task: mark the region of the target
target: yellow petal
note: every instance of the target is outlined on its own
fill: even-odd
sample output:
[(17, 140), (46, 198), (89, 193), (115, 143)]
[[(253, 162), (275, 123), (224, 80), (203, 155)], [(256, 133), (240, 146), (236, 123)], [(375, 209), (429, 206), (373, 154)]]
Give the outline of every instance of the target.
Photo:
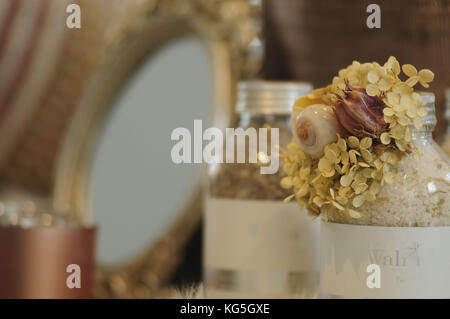
[(402, 94), (400, 99), (400, 103), (403, 107), (408, 108), (414, 106), (414, 101), (410, 94)]
[(282, 188), (287, 189), (291, 188), (293, 185), (293, 180), (290, 176), (286, 176), (288, 177), (284, 177), (281, 181), (280, 184)]
[(392, 66), (392, 70), (397, 77), (400, 73), (400, 65), (398, 61), (394, 61), (394, 62)]
[(348, 145), (352, 148), (359, 148), (359, 139), (355, 136), (351, 136), (349, 137), (348, 138)]
[(404, 138), (407, 143), (411, 142), (412, 138), (412, 136), (411, 132), (409, 128), (406, 128)]
[(293, 195), (290, 195), (283, 200), (283, 202), (289, 202), (295, 195), (296, 194), (291, 194)]
[(406, 150), (405, 143), (401, 140), (397, 140), (396, 138), (395, 143), (396, 145), (399, 150), (403, 152)]
[(344, 152), (347, 150), (347, 146), (346, 141), (342, 138), (340, 138), (337, 143), (338, 146), (341, 151)]
[(348, 199), (345, 197), (340, 196), (336, 196), (336, 201), (342, 205), (346, 205), (348, 203)]
[(399, 94), (409, 93), (413, 92), (413, 89), (409, 86), (402, 82), (395, 85), (392, 90), (394, 93)]
[(417, 114), (421, 117), (422, 117), (428, 114), (428, 112), (425, 108), (421, 107), (417, 110)]
[(380, 94), (380, 91), (377, 85), (370, 83), (372, 84), (367, 85), (366, 90), (367, 94), (370, 96), (376, 96)]
[(393, 109), (395, 113), (403, 112), (405, 108), (404, 108), (402, 104), (399, 104), (395, 105)]
[(388, 78), (386, 77), (384, 77), (379, 81), (378, 86), (379, 90), (384, 91), (385, 91), (389, 90), (392, 86), (392, 81)]
[(395, 57), (394, 56), (390, 56), (384, 66), (389, 69), (391, 69), (392, 68), (395, 61), (397, 61)]
[(422, 128), (423, 124), (422, 120), (420, 119), (422, 118), (417, 117), (415, 118), (414, 118), (413, 122), (416, 129), (418, 129)]
[(429, 88), (429, 87), (428, 83), (427, 83), (423, 81), (419, 81), (421, 85), (425, 88)]
[(367, 149), (371, 147), (372, 145), (372, 139), (369, 137), (363, 137), (365, 138), (361, 139), (360, 143), (360, 147), (363, 149)]
[(335, 174), (335, 170), (333, 167), (330, 171), (322, 172), (322, 176), (327, 177), (325, 178), (333, 177)]
[(434, 77), (434, 73), (431, 70), (427, 69), (423, 69), (419, 71), (418, 75), (420, 76), (421, 80), (422, 81), (426, 82), (430, 82), (433, 81)]
[(355, 189), (355, 194), (360, 194), (367, 190), (368, 189), (368, 185), (365, 183), (360, 183), (360, 185), (359, 183)]
[(389, 116), (393, 116), (395, 114), (394, 111), (391, 107), (385, 107), (383, 110), (384, 115)]
[(386, 95), (387, 98), (389, 103), (393, 105), (396, 105), (400, 103), (400, 95), (396, 93), (392, 92), (388, 92)]
[(360, 162), (357, 164), (361, 167), (367, 168), (371, 166), (370, 165), (364, 162)]
[(313, 199), (313, 203), (319, 206), (323, 204), (324, 202), (324, 200), (319, 196), (315, 196)]
[(382, 168), (383, 164), (381, 160), (380, 159), (376, 159), (374, 162), (374, 164), (376, 168), (377, 170), (378, 168), (378, 170)]
[(339, 162), (338, 155), (331, 149), (329, 148), (325, 150), (325, 156), (330, 163), (337, 163)]
[(419, 114), (417, 114), (417, 109), (415, 108), (409, 108), (411, 109), (407, 109), (406, 114), (406, 115), (412, 119)]
[(383, 132), (380, 137), (381, 142), (385, 145), (386, 145), (390, 144), (391, 140), (390, 135), (389, 137), (389, 133), (385, 132)]
[(361, 152), (361, 154), (364, 160), (369, 163), (373, 161), (372, 155), (369, 150), (365, 149), (362, 149)]
[(362, 195), (357, 195), (359, 196), (355, 196), (352, 203), (354, 207), (358, 208), (359, 207), (363, 205), (365, 201), (365, 197)]
[(402, 138), (404, 135), (405, 130), (406, 128), (402, 126), (395, 126), (395, 127), (391, 129), (390, 134), (391, 137), (398, 139)]
[(301, 188), (297, 191), (296, 196), (301, 197), (303, 197), (308, 194), (309, 190), (309, 186), (308, 183), (304, 183), (306, 184), (303, 184)]
[(357, 219), (361, 217), (361, 215), (358, 211), (350, 209), (349, 208), (349, 213), (350, 217)]
[(381, 188), (381, 186), (378, 181), (373, 181), (369, 189), (369, 193), (370, 192), (375, 195), (378, 194)]
[(310, 173), (310, 167), (302, 167), (300, 170), (299, 174), (300, 178), (305, 179), (307, 179), (309, 177)]
[(375, 84), (379, 80), (379, 76), (377, 72), (373, 70), (368, 73), (367, 78), (369, 82)]
[(420, 77), (418, 76), (413, 76), (411, 77), (404, 82), (409, 86), (412, 87), (418, 83), (420, 79)]
[(395, 175), (391, 172), (389, 172), (384, 175), (384, 180), (387, 184), (391, 184), (395, 183)]
[(322, 172), (329, 171), (331, 170), (332, 166), (331, 162), (325, 157), (322, 157), (319, 161), (318, 165), (318, 169)]
[(342, 177), (341, 175), (340, 184), (345, 187), (346, 187), (350, 186), (353, 180), (353, 178), (351, 176), (347, 175), (343, 175)]
[(403, 73), (409, 77), (411, 77), (417, 75), (417, 70), (413, 65), (409, 64), (404, 64), (403, 66), (402, 64), (402, 69)]
[(357, 162), (356, 151), (354, 150), (350, 150), (349, 153), (349, 158), (351, 163), (356, 164)]
[(405, 116), (404, 115), (398, 118), (398, 123), (403, 126), (405, 126), (409, 125), (409, 119)]
[(332, 201), (332, 204), (337, 208), (342, 211), (346, 209), (345, 208), (337, 202), (336, 201)]

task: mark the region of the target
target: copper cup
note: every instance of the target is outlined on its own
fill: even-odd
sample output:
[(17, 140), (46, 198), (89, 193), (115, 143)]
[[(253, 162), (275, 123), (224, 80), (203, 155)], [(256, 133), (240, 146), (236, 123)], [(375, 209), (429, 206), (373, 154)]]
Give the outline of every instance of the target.
[(95, 266), (95, 249), (96, 227), (84, 227), (80, 226), (72, 227), (39, 227), (27, 229), (7, 226), (9, 227), (0, 227), (0, 298), (93, 298)]

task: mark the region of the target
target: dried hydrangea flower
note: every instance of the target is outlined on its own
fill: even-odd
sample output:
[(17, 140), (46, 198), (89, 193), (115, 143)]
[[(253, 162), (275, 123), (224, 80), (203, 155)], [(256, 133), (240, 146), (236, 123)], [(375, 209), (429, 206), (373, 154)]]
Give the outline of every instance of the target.
[[(338, 135), (336, 141), (325, 146), (321, 158), (313, 158), (302, 150), (298, 143), (292, 142), (282, 156), (285, 171), (287, 175), (281, 182), (281, 187), (295, 191), (286, 200), (296, 199), (300, 206), (305, 206), (311, 215), (316, 216), (323, 214), (323, 218), (327, 220), (327, 209), (334, 209), (344, 216), (352, 218), (360, 218), (363, 214), (364, 203), (375, 201), (383, 185), (396, 183), (396, 165), (406, 153), (416, 154), (411, 143), (412, 138), (410, 126), (414, 125), (419, 130), (423, 124), (421, 119), (426, 113), (421, 96), (412, 88), (418, 83), (427, 88), (435, 75), (428, 69), (417, 70), (413, 65), (405, 64), (400, 69), (400, 64), (395, 57), (390, 57), (383, 66), (377, 63), (360, 63), (356, 61), (338, 73), (327, 87), (317, 89), (308, 95), (296, 101), (296, 107), (301, 109), (313, 104), (325, 104), (333, 106), (337, 118), (348, 134)], [(399, 78), (401, 71), (409, 78), (405, 82)]]

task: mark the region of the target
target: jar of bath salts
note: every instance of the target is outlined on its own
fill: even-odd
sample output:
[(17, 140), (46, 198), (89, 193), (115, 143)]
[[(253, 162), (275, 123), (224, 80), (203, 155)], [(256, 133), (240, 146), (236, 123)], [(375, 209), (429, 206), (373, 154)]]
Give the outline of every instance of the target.
[(433, 140), (431, 135), (436, 123), (434, 111), (434, 95), (430, 93), (422, 93), (422, 98), (426, 103), (425, 107), (429, 112), (423, 119), (424, 125), (419, 131), (412, 127), (413, 141), (416, 151), (408, 155), (397, 164), (397, 180), (393, 185), (384, 184), (375, 202), (366, 203), (361, 207), (365, 213), (359, 219), (347, 218), (336, 212), (328, 212), (328, 222), (321, 222), (321, 294), (326, 297), (375, 298), (450, 298), (450, 251), (447, 246), (450, 241), (450, 174), (449, 159)]
[(442, 143), (442, 147), (444, 151), (445, 151), (447, 155), (450, 155), (450, 89), (447, 89), (446, 92), (446, 104), (445, 117), (447, 121), (447, 130)]
[[(238, 91), (236, 132), (245, 132), (248, 136), (244, 138), (236, 137), (231, 130), (225, 136), (224, 151), (208, 169), (208, 180), (204, 220), (204, 276), (206, 295), (210, 298), (272, 298), (311, 297), (318, 293), (318, 221), (313, 221), (305, 214), (299, 214), (297, 204), (293, 203), (286, 204), (281, 201), (290, 194), (278, 187), (283, 174), (278, 156), (278, 149), (286, 146), (292, 138), (290, 126), (290, 114), (292, 105), (295, 99), (309, 93), (313, 87), (306, 83), (295, 83), (254, 81), (239, 83)], [(230, 154), (230, 150), (235, 150), (234, 154)]]

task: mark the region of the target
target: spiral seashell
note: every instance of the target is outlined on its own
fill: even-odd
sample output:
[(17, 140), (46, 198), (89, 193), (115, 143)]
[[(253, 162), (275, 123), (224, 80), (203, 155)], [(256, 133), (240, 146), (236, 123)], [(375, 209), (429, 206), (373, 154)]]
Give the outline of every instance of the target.
[(320, 158), (323, 154), (325, 146), (336, 141), (337, 139), (337, 134), (343, 134), (344, 130), (343, 129), (337, 120), (332, 107), (324, 104), (314, 104), (300, 110), (293, 110), (291, 121), (291, 128), (295, 139), (302, 149), (313, 158)]

